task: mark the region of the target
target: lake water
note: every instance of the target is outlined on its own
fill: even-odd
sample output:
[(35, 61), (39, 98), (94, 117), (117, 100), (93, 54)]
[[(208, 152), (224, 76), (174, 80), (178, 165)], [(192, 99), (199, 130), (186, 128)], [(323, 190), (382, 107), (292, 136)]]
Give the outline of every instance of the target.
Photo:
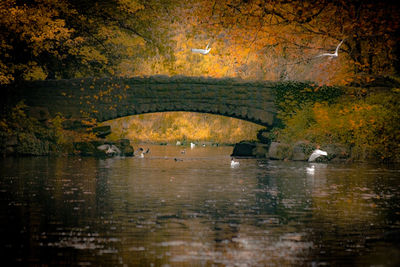
[(306, 172), (310, 163), (273, 161), (261, 159), (239, 159), (241, 166), (231, 169), (229, 156), (233, 147), (206, 147), (186, 148), (186, 154), (181, 154), (182, 147), (168, 146), (150, 146), (151, 152), (144, 158), (111, 158), (105, 159), (70, 157), (5, 158), (0, 161), (0, 208), (1, 266), (265, 266), (400, 266), (400, 166), (361, 164), (315, 164), (314, 174)]

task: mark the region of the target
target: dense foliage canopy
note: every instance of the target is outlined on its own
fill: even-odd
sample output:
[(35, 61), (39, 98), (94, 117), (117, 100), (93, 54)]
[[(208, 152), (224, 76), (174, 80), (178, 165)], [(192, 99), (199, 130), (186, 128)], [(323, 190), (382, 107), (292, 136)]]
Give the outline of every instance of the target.
[[(324, 84), (347, 84), (358, 80), (369, 81), (377, 75), (398, 74), (400, 69), (398, 48), (400, 13), (399, 5), (388, 1), (358, 0), (351, 1), (341, 0), (330, 1), (326, 0), (279, 1), (259, 0), (202, 0), (198, 1), (156, 0), (28, 0), (3, 0), (0, 4), (0, 83), (8, 83), (14, 80), (33, 79), (66, 78), (88, 76), (125, 76), (161, 74), (205, 75), (217, 77), (226, 76), (274, 80), (312, 80)], [(203, 48), (210, 42), (211, 52), (207, 56), (191, 53), (190, 48)], [(323, 53), (334, 53), (336, 46), (344, 39), (337, 58), (315, 56)]]
[(5, 0), (0, 2), (0, 83), (8, 83), (14, 80), (29, 79), (46, 79), (79, 77), (86, 76), (123, 75), (122, 67), (128, 58), (132, 65), (137, 58), (157, 54), (162, 54), (162, 59), (169, 59), (172, 55), (168, 49), (170, 31), (164, 22), (168, 15), (168, 9), (173, 1), (140, 0), (136, 1), (122, 0), (107, 0), (103, 1), (85, 0)]

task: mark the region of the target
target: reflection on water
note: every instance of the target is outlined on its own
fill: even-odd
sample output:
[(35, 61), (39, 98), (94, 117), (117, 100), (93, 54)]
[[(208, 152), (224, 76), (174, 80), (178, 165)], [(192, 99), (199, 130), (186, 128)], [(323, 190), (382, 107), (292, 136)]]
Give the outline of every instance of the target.
[(239, 266), (341, 265), (358, 266), (395, 266), (400, 264), (400, 166), (314, 164), (314, 174), (307, 172), (308, 162), (282, 162), (251, 159), (241, 159), (239, 168), (230, 168), (230, 147), (188, 149), (183, 155), (179, 148), (171, 146), (154, 146), (145, 158), (117, 158), (101, 159), (72, 157), (68, 158), (7, 158), (0, 162), (0, 213), (2, 261), (10, 264), (32, 265), (131, 266), (201, 266), (206, 265)]

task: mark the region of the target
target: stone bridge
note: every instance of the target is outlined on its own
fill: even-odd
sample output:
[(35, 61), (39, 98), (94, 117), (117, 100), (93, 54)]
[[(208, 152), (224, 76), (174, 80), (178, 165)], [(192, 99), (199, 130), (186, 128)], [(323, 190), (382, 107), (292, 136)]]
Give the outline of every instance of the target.
[(95, 118), (99, 122), (131, 115), (156, 112), (177, 111), (199, 112), (217, 114), (241, 119), (263, 125), (274, 125), (276, 111), (272, 89), (274, 82), (258, 82), (233, 79), (221, 79), (198, 77), (189, 77), (177, 76), (173, 77), (161, 76), (151, 76), (149, 77), (123, 78), (93, 78), (28, 82), (3, 88), (7, 96), (0, 101), (9, 105), (14, 104), (20, 100), (24, 100), (26, 105), (40, 108), (54, 116), (59, 112), (67, 118)]

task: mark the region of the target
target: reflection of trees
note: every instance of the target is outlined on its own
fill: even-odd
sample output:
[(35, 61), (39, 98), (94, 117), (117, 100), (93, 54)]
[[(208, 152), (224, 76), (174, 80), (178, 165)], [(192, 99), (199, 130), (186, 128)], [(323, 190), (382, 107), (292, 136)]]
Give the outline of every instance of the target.
[[(371, 253), (368, 248), (387, 246), (387, 244), (382, 243), (383, 233), (382, 229), (387, 228), (391, 223), (386, 219), (385, 211), (394, 209), (392, 205), (387, 205), (387, 201), (391, 196), (384, 194), (387, 181), (382, 181), (379, 187), (375, 185), (379, 184), (378, 172), (374, 172), (372, 166), (358, 165), (354, 168), (346, 166), (329, 166), (327, 172), (328, 174), (325, 185), (316, 185), (313, 190), (312, 198), (313, 204), (313, 226), (312, 237), (318, 248), (316, 253), (320, 253), (320, 257), (322, 261), (331, 257), (340, 251), (341, 257), (339, 260), (347, 263), (356, 262), (362, 259), (354, 256), (363, 253), (367, 250), (367, 254)], [(386, 259), (380, 259), (379, 262), (386, 262)]]
[(258, 185), (257, 202), (260, 206), (261, 211), (267, 214), (272, 214), (277, 216), (276, 220), (280, 223), (289, 223), (294, 220), (303, 220), (311, 206), (310, 199), (310, 186), (309, 182), (305, 176), (304, 163), (300, 162), (277, 162), (271, 161), (268, 163), (262, 163), (267, 169), (267, 173), (261, 173), (258, 177)]
[[(66, 247), (75, 245), (81, 247), (84, 243), (84, 237), (90, 236), (94, 209), (95, 203), (96, 170), (95, 159), (57, 158), (38, 157), (33, 158), (9, 159), (12, 175), (18, 183), (18, 187), (6, 187), (6, 191), (12, 194), (8, 199), (9, 203), (14, 203), (18, 205), (7, 205), (7, 219), (2, 218), (3, 223), (2, 230), (7, 231), (3, 237), (6, 242), (11, 242), (10, 253), (7, 257), (12, 261), (20, 259), (24, 262), (37, 261), (43, 264), (61, 260), (69, 256), (49, 252), (59, 248), (63, 250), (62, 244)], [(70, 241), (78, 236), (83, 236), (74, 243)], [(88, 228), (81, 226), (86, 224)], [(2, 172), (2, 176), (7, 174)]]
[(177, 163), (171, 158), (138, 159), (134, 158), (115, 158), (103, 160), (71, 157), (61, 158), (7, 159), (7, 169), (1, 169), (2, 210), (6, 211), (1, 221), (4, 236), (2, 244), (11, 244), (8, 258), (40, 259), (41, 263), (68, 261), (73, 263), (88, 260), (93, 263), (120, 262), (140, 265), (182, 263), (215, 264), (219, 263), (228, 265), (233, 263), (253, 265), (269, 264), (286, 265), (304, 264), (310, 258), (330, 262), (335, 258), (340, 262), (363, 262), (354, 255), (367, 254), (381, 244), (396, 244), (391, 233), (383, 233), (389, 228), (398, 229), (395, 213), (398, 207), (397, 172), (391, 173), (360, 166), (324, 165), (316, 164), (315, 175), (310, 177), (304, 170), (308, 163), (243, 160), (239, 169), (230, 169), (228, 157), (224, 168), (218, 161), (187, 160)]

